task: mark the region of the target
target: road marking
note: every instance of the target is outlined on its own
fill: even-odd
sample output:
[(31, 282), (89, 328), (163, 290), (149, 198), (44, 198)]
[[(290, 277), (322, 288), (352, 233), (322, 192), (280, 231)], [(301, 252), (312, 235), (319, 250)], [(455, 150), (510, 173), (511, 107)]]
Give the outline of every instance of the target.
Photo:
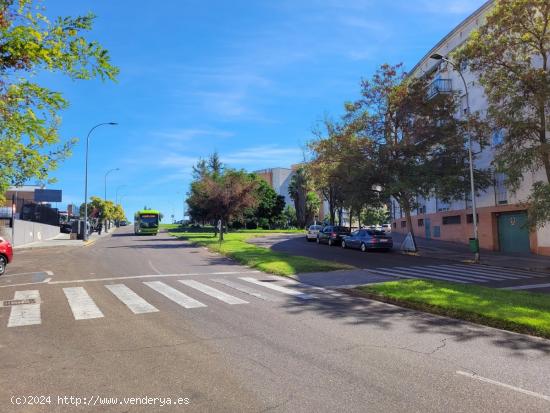
[[(549, 274), (537, 273), (530, 271), (519, 269), (506, 268), (498, 267), (494, 267), (484, 266), (480, 265), (479, 267), (474, 267), (478, 270), (483, 271), (491, 271), (495, 270), (505, 274), (523, 276), (524, 278), (541, 277), (547, 277)], [(467, 268), (472, 268), (474, 265), (458, 264), (456, 266)]]
[(460, 275), (471, 276), (484, 279), (493, 280), (518, 279), (523, 277), (517, 276), (503, 275), (486, 272), (471, 271), (466, 269), (449, 266), (438, 266), (434, 266), (418, 267), (419, 268), (427, 268), (431, 271), (442, 273), (448, 273), (449, 270), (454, 274)]
[(424, 271), (421, 269), (416, 269), (413, 267), (394, 267), (393, 270), (402, 271), (408, 274), (417, 274), (422, 277), (434, 278), (439, 277), (455, 282), (465, 281), (466, 283), (473, 282), (487, 282), (488, 280), (476, 277), (472, 275), (465, 276), (450, 274), (446, 272), (442, 273), (428, 269), (428, 271)]
[(219, 300), (231, 305), (240, 304), (248, 304), (248, 302), (239, 298), (233, 296), (225, 293), (219, 290), (199, 282), (194, 280), (179, 280), (179, 282), (187, 286), (195, 289), (203, 293), (213, 297)]
[(259, 291), (242, 284), (236, 283), (231, 280), (225, 279), (212, 279), (212, 281), (220, 283), (237, 290), (255, 297), (263, 300), (270, 301), (281, 301), (276, 297), (266, 293), (260, 292)]
[(457, 374), (478, 380), (484, 382), (496, 385), (528, 395), (548, 401), (550, 401), (550, 397), (542, 394), (527, 390), (514, 386), (500, 382), (487, 378), (480, 376), (476, 374), (462, 371), (456, 371), (456, 375)]
[(206, 305), (186, 295), (180, 291), (176, 289), (171, 287), (164, 283), (160, 281), (153, 281), (151, 282), (144, 282), (144, 284), (158, 292), (181, 306), (185, 308), (191, 308), (206, 307)]
[(550, 283), (546, 283), (544, 284), (524, 285), (510, 287), (500, 288), (503, 290), (525, 290), (529, 289), (546, 288), (550, 287)]
[(280, 286), (279, 285), (261, 281), (257, 279), (250, 277), (239, 277), (239, 279), (258, 285), (289, 295), (295, 296), (301, 299), (310, 299), (313, 298), (309, 295), (295, 290)]
[(157, 308), (150, 304), (125, 285), (123, 284), (116, 284), (112, 285), (104, 285), (108, 289), (121, 301), (135, 314), (139, 314), (155, 312), (159, 311)]
[(163, 273), (157, 269), (152, 263), (151, 260), (148, 260), (148, 263), (150, 267), (155, 273), (159, 274)]
[(52, 271), (36, 271), (34, 272), (27, 272), (11, 274), (11, 273), (2, 275), (2, 278), (7, 278), (16, 276), (27, 275), (34, 275), (45, 274), (50, 276), (54, 275)]
[(482, 282), (487, 282), (501, 280), (507, 279), (498, 276), (478, 275), (477, 273), (473, 273), (463, 272), (459, 270), (452, 270), (440, 269), (429, 267), (411, 267), (414, 269), (420, 270), (424, 269), (430, 274), (440, 275), (445, 276), (454, 276), (465, 279), (470, 280)]
[(64, 292), (72, 312), (75, 319), (76, 320), (92, 319), (105, 317), (101, 311), (96, 305), (92, 298), (91, 298), (83, 287), (70, 287), (62, 289)]
[[(41, 324), (40, 302), (35, 304), (25, 304), (12, 306), (7, 327), (15, 327)], [(16, 291), (14, 295), (14, 300), (29, 299), (34, 299), (38, 301), (40, 300), (39, 290), (28, 290), (26, 291)]]
[[(417, 275), (408, 275), (412, 271), (405, 271), (407, 272), (397, 270), (394, 268), (378, 268), (370, 271), (375, 272), (386, 275), (390, 275), (395, 277), (404, 278), (417, 279), (422, 278), (437, 279), (445, 281), (452, 281), (448, 277), (434, 276), (430, 276), (425, 274)], [(467, 281), (457, 280), (452, 280), (453, 282), (464, 283), (468, 283)]]

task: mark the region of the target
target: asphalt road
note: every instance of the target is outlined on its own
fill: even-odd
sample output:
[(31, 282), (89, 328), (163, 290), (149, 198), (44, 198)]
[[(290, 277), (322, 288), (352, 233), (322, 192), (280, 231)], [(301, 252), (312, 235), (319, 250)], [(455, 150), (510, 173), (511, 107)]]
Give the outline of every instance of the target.
[[(226, 259), (163, 234), (156, 237), (134, 237), (127, 229), (85, 248), (35, 250), (18, 253), (7, 277), (0, 277), (0, 300), (34, 297), (36, 302), (0, 308), (0, 411), (5, 412), (67, 412), (80, 411), (123, 412), (548, 412), (550, 408), (550, 341), (469, 324), (323, 290), (314, 290), (237, 265)], [(160, 407), (160, 398), (155, 404), (125, 405), (122, 397), (188, 398), (188, 404)], [(23, 396), (51, 396), (40, 405), (11, 404), (24, 401)], [(96, 405), (76, 408), (65, 396), (77, 398)], [(116, 406), (97, 405), (106, 398), (118, 398)]]

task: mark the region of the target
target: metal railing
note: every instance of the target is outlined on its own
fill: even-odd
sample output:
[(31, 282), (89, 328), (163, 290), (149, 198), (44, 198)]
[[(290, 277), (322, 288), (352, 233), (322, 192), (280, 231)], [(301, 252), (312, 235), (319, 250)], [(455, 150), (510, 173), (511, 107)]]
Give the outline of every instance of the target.
[(428, 87), (428, 99), (430, 99), (441, 93), (452, 93), (452, 84), (451, 79), (436, 79), (432, 81)]

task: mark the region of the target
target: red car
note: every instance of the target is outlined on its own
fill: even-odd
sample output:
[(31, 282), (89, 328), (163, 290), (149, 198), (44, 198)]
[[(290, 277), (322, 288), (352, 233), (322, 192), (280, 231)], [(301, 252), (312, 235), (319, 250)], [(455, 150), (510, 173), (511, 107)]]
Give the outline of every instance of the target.
[(6, 270), (7, 264), (11, 262), (13, 258), (13, 250), (11, 244), (6, 240), (0, 237), (0, 275), (4, 274)]

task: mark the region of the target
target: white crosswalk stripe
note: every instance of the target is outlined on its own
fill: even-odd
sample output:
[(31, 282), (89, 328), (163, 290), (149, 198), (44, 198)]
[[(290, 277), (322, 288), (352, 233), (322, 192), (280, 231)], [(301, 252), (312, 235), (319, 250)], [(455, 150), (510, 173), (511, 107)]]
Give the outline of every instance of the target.
[(457, 265), (438, 265), (403, 267), (388, 267), (372, 269), (368, 271), (374, 274), (388, 275), (400, 278), (417, 279), (431, 279), (463, 283), (486, 283), (498, 281), (507, 281), (534, 278), (535, 277), (546, 277), (549, 275), (521, 270), (517, 270), (509, 268), (492, 267), (479, 265), (455, 264)]
[(237, 283), (229, 279), (221, 278), (223, 279), (213, 279), (212, 281), (222, 284), (239, 291), (260, 299), (267, 301), (279, 301), (279, 298), (264, 292), (261, 292), (252, 288), (247, 285)]
[(104, 317), (104, 315), (83, 287), (68, 287), (63, 289), (64, 293), (66, 297), (74, 317), (77, 320), (100, 318)]
[(206, 305), (190, 297), (178, 290), (160, 281), (153, 281), (151, 282), (144, 282), (144, 284), (163, 295), (167, 298), (183, 307), (189, 309), (193, 308), (206, 307)]
[(239, 298), (233, 296), (219, 290), (197, 281), (193, 280), (179, 280), (179, 282), (185, 285), (217, 299), (221, 301), (231, 305), (242, 304), (248, 304), (248, 302)]
[[(15, 305), (11, 307), (10, 315), (8, 321), (8, 327), (15, 327), (33, 325), (41, 324), (40, 302), (32, 304), (23, 304)], [(35, 300), (40, 301), (39, 290), (28, 290), (26, 291), (16, 291), (14, 295), (14, 300), (34, 299)]]
[(113, 285), (104, 285), (110, 291), (122, 302), (135, 314), (141, 314), (155, 312), (160, 311), (155, 307), (146, 301), (141, 297), (125, 285), (123, 284), (115, 284)]
[(239, 277), (239, 279), (267, 288), (277, 291), (281, 293), (294, 296), (301, 299), (311, 299), (311, 296), (302, 292), (292, 289), (284, 287), (268, 282), (263, 281), (250, 277)]

